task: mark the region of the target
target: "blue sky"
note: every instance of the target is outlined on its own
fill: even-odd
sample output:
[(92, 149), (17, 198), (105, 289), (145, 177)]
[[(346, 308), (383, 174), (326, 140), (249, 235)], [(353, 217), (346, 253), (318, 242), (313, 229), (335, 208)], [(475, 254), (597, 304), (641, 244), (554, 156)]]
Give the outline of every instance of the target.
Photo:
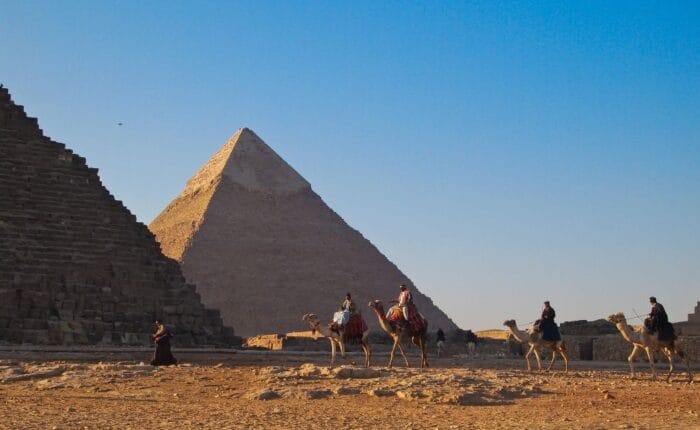
[(506, 317), (528, 322), (538, 315), (543, 299), (551, 300), (560, 320), (595, 319), (616, 311), (646, 313), (648, 295), (657, 295), (674, 320), (684, 320), (700, 298), (700, 5), (696, 2), (296, 2), (201, 2), (0, 1), (0, 79), (53, 139), (64, 142), (99, 169), (104, 183), (146, 224), (180, 192), (188, 178), (242, 125), (253, 129), (303, 175), (332, 208), (376, 245), (463, 328), (496, 328)]

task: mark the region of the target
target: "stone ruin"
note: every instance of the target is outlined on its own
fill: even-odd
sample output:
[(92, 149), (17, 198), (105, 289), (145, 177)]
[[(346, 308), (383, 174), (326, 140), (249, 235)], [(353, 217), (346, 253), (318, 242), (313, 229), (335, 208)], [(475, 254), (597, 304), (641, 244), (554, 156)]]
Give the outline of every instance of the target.
[(323, 202), (307, 181), (249, 129), (243, 127), (188, 181), (183, 192), (167, 206), (149, 226), (167, 256), (179, 261), (188, 281), (196, 284), (205, 304), (219, 309), (226, 323), (235, 326), (238, 334), (249, 336), (265, 333), (285, 333), (307, 328), (300, 318), (306, 313), (316, 313), (324, 320), (330, 321), (332, 313), (338, 309), (346, 292), (350, 292), (371, 328), (379, 330), (375, 315), (367, 306), (370, 299), (392, 300), (398, 296), (398, 284), (407, 283), (412, 289), (416, 304), (429, 321), (430, 329), (455, 330), (457, 326), (430, 299), (415, 288), (407, 277), (372, 244)]
[(218, 311), (203, 307), (194, 286), (185, 282), (177, 262), (163, 256), (151, 232), (101, 184), (97, 169), (88, 167), (85, 159), (44, 135), (35, 118), (27, 117), (23, 108), (13, 102), (7, 89), (0, 87), (0, 343), (58, 344), (102, 344), (113, 345), (148, 344), (155, 316), (162, 317), (175, 332), (175, 345), (229, 345), (236, 340), (231, 329), (223, 326)]
[(700, 301), (698, 301), (696, 305), (693, 313), (689, 314), (687, 321), (676, 323), (673, 324), (676, 326), (677, 331), (684, 335), (700, 336)]
[(695, 324), (700, 325), (700, 301), (698, 301), (692, 314), (688, 314), (688, 322), (692, 324)]

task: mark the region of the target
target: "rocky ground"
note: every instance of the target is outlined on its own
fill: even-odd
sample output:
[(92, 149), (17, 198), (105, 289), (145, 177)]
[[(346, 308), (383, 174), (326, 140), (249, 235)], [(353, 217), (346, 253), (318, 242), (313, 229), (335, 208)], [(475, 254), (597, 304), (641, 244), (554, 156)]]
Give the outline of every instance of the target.
[[(683, 429), (700, 427), (700, 391), (697, 384), (685, 383), (685, 374), (676, 375), (671, 383), (651, 381), (649, 373), (642, 373), (638, 380), (630, 380), (624, 366), (606, 363), (574, 362), (572, 372), (525, 372), (521, 360), (449, 358), (438, 360), (431, 356), (434, 367), (427, 370), (377, 367), (366, 369), (349, 364), (328, 369), (325, 354), (257, 354), (179, 355), (184, 364), (159, 369), (115, 354), (69, 356), (56, 359), (56, 354), (38, 361), (39, 352), (0, 359), (0, 428), (17, 429), (112, 428), (116, 429), (175, 428), (416, 429), (578, 428), (582, 429), (651, 428)], [(378, 356), (375, 360), (384, 364), (386, 357)]]

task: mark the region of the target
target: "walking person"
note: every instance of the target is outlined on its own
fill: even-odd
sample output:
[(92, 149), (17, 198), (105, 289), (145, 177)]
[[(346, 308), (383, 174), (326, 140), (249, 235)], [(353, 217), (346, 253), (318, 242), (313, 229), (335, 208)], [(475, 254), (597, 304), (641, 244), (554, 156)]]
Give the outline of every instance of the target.
[(172, 354), (170, 340), (172, 336), (170, 332), (161, 319), (155, 319), (156, 332), (151, 337), (155, 344), (156, 348), (151, 361), (151, 365), (156, 366), (177, 364), (177, 361)]
[(442, 329), (438, 328), (436, 335), (437, 352), (437, 356), (440, 357), (443, 355), (445, 348), (445, 335)]

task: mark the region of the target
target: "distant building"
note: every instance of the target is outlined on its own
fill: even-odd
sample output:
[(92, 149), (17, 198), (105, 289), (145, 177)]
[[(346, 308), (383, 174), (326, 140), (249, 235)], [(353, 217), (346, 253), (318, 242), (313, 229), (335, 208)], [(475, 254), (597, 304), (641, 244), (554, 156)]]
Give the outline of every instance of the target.
[(682, 322), (674, 323), (674, 325), (681, 334), (686, 335), (700, 335), (700, 301), (698, 301), (695, 307), (694, 312), (688, 315), (688, 319), (686, 322)]

